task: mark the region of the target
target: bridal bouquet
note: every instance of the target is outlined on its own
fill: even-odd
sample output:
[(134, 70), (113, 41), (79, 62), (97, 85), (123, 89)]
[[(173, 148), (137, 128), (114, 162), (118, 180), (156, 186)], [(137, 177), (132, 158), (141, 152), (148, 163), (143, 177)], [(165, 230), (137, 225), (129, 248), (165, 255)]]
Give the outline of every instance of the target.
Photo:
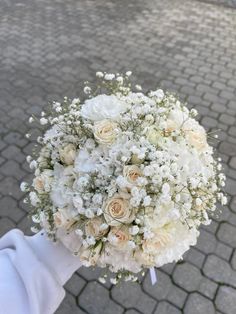
[[(225, 183), (225, 176), (221, 172), (221, 164), (213, 158), (213, 150), (206, 140), (212, 138), (195, 119), (197, 113), (196, 109), (189, 110), (174, 96), (159, 89), (145, 94), (141, 92), (141, 86), (136, 85), (136, 92), (132, 92), (128, 71), (124, 76), (97, 72), (97, 85), (93, 87), (87, 83), (84, 89), (86, 100), (75, 99), (71, 100), (65, 98), (63, 103), (53, 102), (50, 116), (43, 113), (39, 120), (42, 125), (50, 125), (42, 138), (38, 138), (41, 148), (37, 158), (27, 157), (31, 169), (36, 170), (32, 186), (22, 182), (22, 190), (29, 192), (27, 199), (33, 207), (32, 218), (38, 230), (44, 228), (49, 238), (55, 241), (59, 240), (80, 259), (83, 265), (106, 267), (116, 274), (113, 283), (122, 278), (136, 280), (135, 274), (146, 268), (159, 267), (167, 263), (180, 260), (189, 247), (196, 244), (200, 225), (210, 223), (210, 214), (216, 210), (216, 201), (226, 204), (226, 197), (220, 189)], [(30, 122), (35, 121), (36, 117), (31, 117)]]

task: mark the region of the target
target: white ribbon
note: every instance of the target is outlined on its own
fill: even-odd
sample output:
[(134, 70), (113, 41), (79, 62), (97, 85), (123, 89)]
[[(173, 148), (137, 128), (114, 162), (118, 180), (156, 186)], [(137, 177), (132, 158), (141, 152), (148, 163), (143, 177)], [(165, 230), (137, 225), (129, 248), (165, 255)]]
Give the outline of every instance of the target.
[(150, 270), (150, 274), (152, 286), (153, 284), (154, 286), (157, 281), (157, 278), (155, 268), (153, 267), (148, 270)]

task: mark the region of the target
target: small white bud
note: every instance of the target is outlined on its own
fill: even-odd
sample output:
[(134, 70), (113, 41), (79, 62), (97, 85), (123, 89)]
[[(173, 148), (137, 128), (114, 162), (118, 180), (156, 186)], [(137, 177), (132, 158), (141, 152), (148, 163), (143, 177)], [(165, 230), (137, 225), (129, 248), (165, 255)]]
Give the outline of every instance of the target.
[(99, 78), (101, 78), (105, 75), (101, 72), (99, 70), (97, 73), (96, 71), (96, 76)]

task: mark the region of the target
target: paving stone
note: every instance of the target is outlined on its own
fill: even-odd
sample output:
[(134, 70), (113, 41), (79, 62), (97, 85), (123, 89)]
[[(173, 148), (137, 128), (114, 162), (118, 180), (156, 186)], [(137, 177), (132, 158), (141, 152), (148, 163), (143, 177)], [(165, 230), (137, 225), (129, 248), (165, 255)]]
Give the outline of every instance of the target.
[(234, 270), (236, 270), (236, 250), (235, 250), (232, 257), (231, 262), (231, 264)]
[(188, 262), (188, 261), (192, 264), (196, 266), (197, 266), (200, 270), (204, 262), (205, 256), (205, 255), (193, 247), (184, 255), (184, 260)]
[(236, 180), (235, 180), (228, 178), (227, 178), (225, 190), (226, 192), (227, 193), (232, 196), (236, 195)]
[(236, 212), (236, 197), (233, 197), (231, 201), (229, 206), (232, 211)]
[(222, 142), (221, 144), (220, 142), (219, 151), (229, 156), (235, 156), (236, 154), (236, 145), (232, 145), (231, 143), (226, 142)]
[(166, 298), (172, 285), (171, 281), (168, 275), (158, 270), (156, 270), (157, 282), (154, 286), (151, 283), (150, 275), (148, 271), (143, 282), (143, 287), (144, 291), (148, 293), (149, 295), (158, 300), (162, 300)]
[(103, 276), (105, 274), (107, 275), (107, 279), (105, 284), (101, 284), (103, 285), (107, 288), (109, 288), (113, 285), (110, 282), (110, 277), (114, 277), (110, 273), (103, 269), (98, 267), (92, 267), (90, 268), (84, 267), (83, 266), (78, 270), (78, 274), (83, 278), (88, 281), (95, 280), (99, 280), (99, 277)]
[(228, 133), (233, 136), (236, 136), (236, 127), (235, 126), (231, 126), (229, 129)]
[(220, 116), (219, 120), (223, 123), (229, 125), (234, 125), (236, 120), (235, 119), (234, 117), (227, 114), (224, 114), (224, 113)]
[(177, 265), (173, 274), (173, 281), (184, 289), (189, 292), (197, 290), (199, 286), (202, 279), (202, 276), (198, 268), (188, 263), (184, 263)]
[(232, 168), (236, 169), (236, 157), (232, 157), (230, 160), (229, 166), (230, 165)]
[(214, 299), (216, 291), (218, 287), (218, 285), (214, 282), (205, 277), (202, 277), (202, 279), (198, 290), (199, 290), (202, 294), (211, 299)]
[(134, 309), (130, 309), (128, 310), (123, 314), (139, 314), (141, 313)]
[(169, 302), (173, 304), (177, 307), (181, 309), (183, 306), (186, 300), (188, 294), (182, 289), (174, 285), (172, 285), (166, 298)]
[(153, 313), (156, 314), (181, 314), (181, 311), (179, 309), (167, 302), (164, 301), (159, 303), (157, 308), (155, 312)]
[(65, 314), (70, 313), (77, 314), (81, 314), (85, 313), (83, 310), (78, 307), (75, 300), (73, 296), (68, 293), (67, 294), (61, 306), (55, 313), (56, 314)]
[(216, 240), (215, 236), (211, 233), (208, 232), (204, 230), (201, 230), (200, 235), (197, 242), (197, 248), (201, 251), (208, 254), (214, 252), (216, 247)]
[(175, 263), (169, 263), (165, 265), (160, 268), (166, 273), (171, 274), (172, 274), (173, 271), (175, 266)]
[(124, 309), (119, 305), (114, 302), (114, 301), (110, 299), (108, 290), (97, 282), (91, 281), (91, 283), (90, 281), (82, 292), (78, 299), (78, 304), (89, 313), (104, 314), (111, 314), (116, 313), (118, 314), (123, 313)]
[(217, 125), (217, 120), (209, 117), (204, 117), (201, 122), (202, 122), (202, 124), (206, 127), (210, 128), (218, 126)]
[(19, 230), (24, 230), (24, 233), (27, 235), (32, 235), (31, 227), (32, 225), (31, 219), (27, 216), (24, 216), (26, 217), (22, 217), (24, 218), (20, 220), (21, 221), (17, 223), (17, 228), (21, 229)]
[(186, 304), (184, 308), (184, 314), (200, 314), (204, 313), (211, 314), (215, 314), (215, 311), (213, 303), (208, 299), (204, 297), (197, 293), (193, 293), (188, 296), (188, 298)]
[(231, 284), (232, 285), (236, 287), (236, 272), (234, 272), (228, 262), (214, 255), (208, 255), (207, 258), (203, 268), (203, 272), (205, 276), (217, 283)]
[(3, 195), (9, 195), (18, 200), (23, 196), (22, 192), (21, 192), (19, 187), (20, 183), (14, 178), (10, 177), (6, 177), (1, 181), (0, 188), (0, 193)]
[(215, 254), (224, 259), (229, 261), (232, 254), (233, 249), (227, 245), (224, 244), (220, 242), (218, 242), (217, 245), (215, 252)]
[(13, 222), (8, 218), (0, 218), (0, 237), (4, 235), (7, 232), (16, 227), (15, 223)]
[(0, 215), (3, 217), (8, 217), (13, 221), (17, 223), (22, 218), (25, 216), (25, 213), (17, 207), (17, 203), (16, 202), (12, 197), (6, 196), (0, 200)]
[(86, 281), (75, 273), (67, 283), (66, 282), (65, 289), (68, 291), (73, 295), (77, 297), (86, 284)]
[(233, 248), (236, 248), (236, 227), (231, 225), (227, 223), (221, 223), (220, 227), (217, 233), (217, 235), (220, 240), (221, 241), (227, 244)]
[(21, 153), (21, 150), (17, 147), (15, 145), (11, 145), (9, 146), (1, 152), (2, 156), (7, 159), (12, 159), (18, 162), (18, 163), (22, 163), (25, 159), (25, 155)]
[(1, 166), (0, 171), (3, 175), (7, 176), (11, 176), (14, 177), (19, 180), (24, 177), (24, 173), (20, 168), (18, 163), (12, 160), (9, 160)]
[(236, 304), (236, 289), (226, 286), (220, 286), (216, 297), (216, 301), (215, 301), (217, 309), (221, 311), (226, 314), (231, 314), (235, 312)]
[(123, 306), (127, 308), (134, 308), (138, 310), (143, 314), (147, 314), (151, 313), (154, 309), (157, 302), (142, 291), (140, 286), (136, 283), (132, 284), (133, 283), (125, 283), (125, 282), (113, 287), (111, 292), (112, 294), (112, 298), (117, 302)]

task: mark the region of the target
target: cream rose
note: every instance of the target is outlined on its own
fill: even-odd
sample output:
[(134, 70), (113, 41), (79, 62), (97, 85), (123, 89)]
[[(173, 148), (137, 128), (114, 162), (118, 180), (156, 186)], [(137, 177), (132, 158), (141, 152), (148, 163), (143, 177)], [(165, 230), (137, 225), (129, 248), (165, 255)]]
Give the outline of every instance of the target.
[(87, 267), (91, 266), (95, 266), (100, 256), (100, 255), (102, 248), (102, 242), (100, 242), (92, 248), (82, 248), (80, 252), (80, 260), (82, 264), (83, 265)]
[(141, 177), (142, 173), (139, 167), (135, 165), (129, 165), (131, 166), (127, 165), (129, 166), (124, 166), (123, 172), (123, 176), (126, 178), (129, 183), (134, 184), (135, 184), (138, 178)]
[(54, 222), (57, 228), (63, 227), (64, 228), (68, 229), (72, 226), (75, 221), (74, 216), (69, 209), (65, 208), (61, 209), (57, 209), (59, 210), (53, 214), (53, 216)]
[(108, 235), (108, 240), (110, 243), (112, 245), (119, 249), (123, 249), (126, 245), (127, 247), (128, 241), (129, 241), (131, 237), (129, 233), (129, 228), (126, 226), (119, 227), (121, 226), (117, 227), (112, 227)]
[(73, 165), (76, 155), (76, 147), (75, 145), (70, 143), (70, 144), (67, 145), (63, 147), (62, 146), (59, 150), (59, 154), (61, 162), (67, 165)]
[(97, 141), (102, 144), (111, 144), (115, 141), (117, 133), (117, 124), (109, 120), (103, 120), (101, 121), (95, 122), (94, 127), (94, 135)]
[(108, 226), (105, 228), (101, 228), (102, 225), (104, 225), (104, 222), (102, 218), (100, 217), (96, 217), (92, 219), (89, 219), (87, 223), (85, 225), (85, 232), (87, 236), (93, 236), (95, 239), (99, 239), (106, 234), (108, 230)]
[(204, 130), (200, 130), (196, 131), (192, 130), (185, 130), (186, 137), (190, 145), (194, 146), (198, 151), (202, 151), (207, 148), (207, 143), (206, 134)]
[(44, 170), (39, 176), (35, 177), (33, 181), (33, 185), (36, 191), (41, 194), (47, 192), (49, 192), (51, 188), (52, 178), (53, 174), (52, 170), (46, 169), (48, 170)]
[(130, 204), (128, 199), (124, 198), (124, 196), (120, 194), (116, 194), (113, 198), (108, 199), (106, 203), (105, 202), (104, 215), (105, 219), (108, 225), (115, 226), (117, 226), (123, 223), (127, 224), (131, 222), (134, 218), (134, 214), (131, 208), (130, 209)]

